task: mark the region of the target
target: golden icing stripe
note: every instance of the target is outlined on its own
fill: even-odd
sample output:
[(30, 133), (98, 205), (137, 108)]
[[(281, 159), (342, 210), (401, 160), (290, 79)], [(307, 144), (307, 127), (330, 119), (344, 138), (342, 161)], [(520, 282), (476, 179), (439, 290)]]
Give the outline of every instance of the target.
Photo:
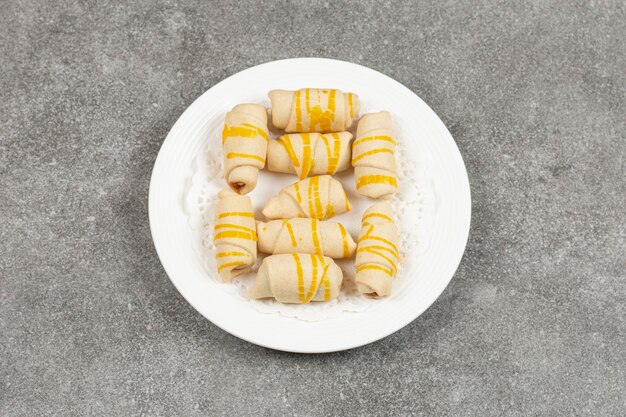
[(307, 194), (308, 208), (309, 210), (308, 217), (315, 218), (314, 207), (312, 195), (312, 189), (313, 185), (312, 183), (312, 179), (311, 177), (308, 181)]
[[(377, 236), (367, 236), (366, 239), (379, 241), (387, 244), (395, 250), (396, 254), (398, 253), (398, 250), (395, 244), (394, 244), (390, 241), (384, 238)], [(362, 240), (366, 240), (364, 239), (360, 239), (360, 241)]]
[(242, 125), (247, 127), (256, 129), (258, 134), (265, 139), (268, 140), (268, 134), (266, 133), (266, 129), (256, 126), (252, 124), (247, 123), (243, 123)]
[(244, 153), (237, 153), (231, 152), (227, 154), (227, 159), (240, 158), (245, 158), (254, 159), (259, 161), (263, 163), (265, 163), (265, 159), (257, 155), (250, 154)]
[(306, 113), (309, 114), (310, 114), (310, 90), (311, 89), (307, 88), (305, 90), (305, 95)]
[(352, 162), (353, 167), (358, 161), (369, 156), (374, 155), (380, 153), (388, 153), (393, 154), (394, 151), (390, 149), (386, 148), (381, 148), (377, 149), (374, 149), (363, 153), (355, 157), (353, 157)]
[(347, 194), (344, 189), (345, 204), (346, 212), (349, 212), (351, 209), (349, 201)]
[(221, 240), (219, 239), (231, 238), (249, 240), (256, 241), (256, 234), (247, 233), (243, 232), (235, 231), (225, 231), (223, 232), (217, 233), (214, 238), (214, 241)]
[(225, 223), (221, 223), (223, 224), (218, 224), (214, 226), (215, 231), (216, 230), (224, 228), (242, 230), (252, 234), (256, 233), (253, 228), (252, 230), (251, 228), (235, 224)]
[(353, 94), (351, 93), (347, 93), (348, 97), (349, 114), (350, 120), (352, 120), (354, 116), (353, 111)]
[(315, 211), (316, 215), (315, 218), (323, 218), (325, 213), (324, 214), (320, 196), (319, 187), (319, 177), (315, 177), (310, 180), (313, 184), (313, 198), (315, 206)]
[(341, 143), (340, 142), (340, 136), (336, 133), (331, 133), (333, 140), (333, 145), (332, 156), (331, 154), (331, 150), (329, 145), (326, 139), (326, 135), (323, 135), (324, 141), (327, 148), (328, 158), (328, 165), (327, 174), (333, 175), (337, 170), (339, 158), (340, 148)]
[(315, 294), (317, 285), (317, 259), (315, 255), (311, 255), (311, 284), (309, 284), (309, 289), (304, 300), (305, 303), (308, 303)]
[(397, 181), (395, 177), (383, 175), (366, 175), (368, 176), (363, 176), (358, 179), (356, 186), (357, 190), (364, 186), (372, 184), (387, 184), (397, 188)]
[(368, 248), (364, 248), (364, 251), (371, 253), (380, 257), (387, 261), (391, 268), (394, 273), (397, 269), (395, 262), (391, 259), (385, 255), (380, 252), (370, 248), (371, 247), (366, 247)]
[(244, 123), (240, 126), (231, 126), (225, 125), (222, 134), (222, 144), (224, 144), (227, 139), (231, 137), (244, 138), (252, 139), (256, 139), (260, 136), (267, 141), (268, 137), (267, 133), (261, 128), (248, 123)]
[(295, 107), (296, 117), (296, 131), (301, 131), (302, 129), (302, 119), (301, 98), (301, 90), (297, 90), (295, 94), (295, 103), (296, 109)]
[[(336, 107), (335, 98), (337, 91), (335, 90), (327, 90), (313, 89), (311, 93), (317, 94), (312, 103), (310, 103), (307, 109), (308, 119), (308, 130), (314, 130), (319, 126), (319, 131), (328, 132), (332, 130), (331, 125), (335, 118), (335, 109)], [(326, 99), (327, 103), (323, 103), (324, 99)]]
[(393, 276), (393, 272), (379, 265), (373, 264), (365, 264), (367, 265), (362, 265), (358, 267), (356, 272), (358, 273), (364, 270), (370, 270), (368, 269), (375, 270), (379, 270), (384, 272), (391, 277)]
[(392, 143), (393, 145), (397, 145), (396, 141), (390, 136), (382, 135), (380, 136), (372, 136), (364, 137), (360, 138), (353, 142), (353, 146), (355, 146), (361, 143), (370, 141), (374, 141), (378, 140), (385, 141)]
[(313, 162), (311, 151), (311, 139), (309, 133), (301, 133), (302, 143), (303, 148), (302, 169), (299, 176), (299, 179), (302, 180), (307, 177), (312, 168)]
[(322, 134), (321, 137), (325, 146), (327, 152), (327, 156), (328, 166), (327, 174), (332, 174), (332, 172), (330, 172), (330, 162), (332, 157), (331, 154), (331, 148), (330, 148), (328, 140), (327, 135)]
[(383, 250), (388, 252), (393, 255), (396, 259), (399, 259), (398, 253), (387, 247), (378, 245), (368, 245), (370, 246), (360, 247), (357, 250), (357, 254), (363, 251), (369, 251), (369, 249)]
[(300, 165), (299, 161), (296, 155), (292, 145), (290, 136), (288, 135), (284, 135), (279, 138), (279, 142), (282, 144), (286, 151), (295, 169), (296, 168), (300, 166)]
[[(335, 113), (336, 107), (336, 96), (337, 90), (332, 89), (329, 94), (328, 101), (328, 107), (332, 115), (333, 117)], [(334, 119), (332, 116), (331, 120)]]
[(312, 219), (312, 225), (311, 223), (312, 231), (312, 237), (315, 250), (315, 254), (322, 255), (322, 249), (320, 245), (319, 236), (319, 221), (316, 219)]
[(343, 246), (343, 257), (346, 258), (349, 256), (349, 250), (347, 236), (347, 232), (343, 225), (340, 223), (338, 223), (340, 230), (342, 238)]
[(317, 291), (318, 285), (317, 281), (318, 279), (317, 274), (318, 276), (318, 257), (312, 254), (310, 255), (312, 266), (312, 273), (310, 286), (307, 294), (305, 298), (305, 303), (308, 303), (314, 296)]
[(218, 267), (218, 273), (219, 273), (223, 270), (230, 267), (235, 267), (243, 265), (247, 264), (246, 263), (242, 261), (233, 261), (235, 262), (231, 262), (223, 264)]
[(293, 257), (296, 263), (296, 268), (298, 283), (298, 298), (301, 303), (305, 303), (304, 284), (304, 280), (303, 269), (299, 255), (300, 254), (294, 253)]
[(362, 223), (370, 223), (365, 221), (365, 220), (372, 217), (379, 217), (384, 219), (388, 221), (389, 222), (393, 222), (393, 220), (390, 216), (380, 213), (369, 213), (362, 218)]
[(219, 219), (227, 217), (235, 216), (248, 217), (254, 218), (254, 214), (251, 212), (225, 212), (220, 214), (216, 217)]
[(331, 297), (330, 280), (328, 276), (328, 272), (329, 264), (325, 261), (323, 257), (320, 256), (320, 261), (323, 266), (323, 271), (321, 279), (321, 284), (323, 284), (325, 288), (324, 293), (324, 299), (325, 301), (329, 301)]
[(323, 219), (327, 219), (331, 218), (335, 215), (334, 208), (332, 205), (333, 204), (328, 203), (326, 207), (326, 213)]
[(300, 192), (300, 183), (298, 182), (297, 181), (294, 185), (296, 196), (297, 202), (300, 204), (302, 202), (302, 198)]
[(290, 223), (289, 224), (289, 220), (283, 220), (283, 226), (285, 226), (287, 230), (290, 237), (291, 242), (293, 247), (295, 248), (297, 245), (297, 243), (293, 229)]
[(220, 258), (234, 256), (249, 256), (246, 253), (233, 251), (234, 252), (219, 252), (216, 254), (216, 258)]
[(375, 226), (371, 225), (370, 226), (365, 234), (359, 238), (358, 237), (357, 243), (361, 242), (363, 240), (367, 239), (373, 230)]
[(397, 254), (398, 250), (396, 246), (396, 245), (387, 239), (377, 236), (368, 236), (368, 239), (380, 241), (387, 244), (391, 247), (396, 251)]
[(319, 193), (319, 177), (313, 177), (309, 179), (308, 186), (308, 197), (309, 213), (309, 217), (318, 219), (324, 217), (323, 209)]

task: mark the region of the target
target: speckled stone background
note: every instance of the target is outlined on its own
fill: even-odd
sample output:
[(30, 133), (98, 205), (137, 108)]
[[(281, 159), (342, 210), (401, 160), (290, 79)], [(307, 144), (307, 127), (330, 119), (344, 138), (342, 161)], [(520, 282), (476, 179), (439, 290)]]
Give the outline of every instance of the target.
[[(473, 2), (433, 1), (414, 3), (364, 1), (288, 2), (262, 6), (255, 2), (48, 1), (3, 1), (0, 25), (0, 416), (84, 415), (425, 416), (625, 416), (626, 316), (626, 4), (615, 0)], [(473, 197), (473, 221), (467, 251), (454, 279), (439, 300), (415, 322), (380, 342), (347, 352), (312, 356), (275, 352), (239, 340), (207, 322), (180, 296), (163, 271), (152, 244), (148, 225), (147, 194), (152, 165), (169, 128), (196, 97), (225, 77), (261, 62), (296, 56), (331, 57), (367, 65), (402, 82), (429, 103), (450, 129), (466, 161)]]

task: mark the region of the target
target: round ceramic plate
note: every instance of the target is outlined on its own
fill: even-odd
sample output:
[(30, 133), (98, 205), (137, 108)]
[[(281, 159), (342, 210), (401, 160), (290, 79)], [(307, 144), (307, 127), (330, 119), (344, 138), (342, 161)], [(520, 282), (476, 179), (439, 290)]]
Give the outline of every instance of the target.
[[(155, 246), (164, 268), (177, 289), (196, 310), (220, 328), (240, 338), (262, 346), (285, 351), (311, 353), (345, 350), (376, 341), (396, 331), (414, 320), (434, 302), (450, 281), (463, 255), (470, 227), (471, 207), (468, 177), (459, 151), (451, 135), (436, 114), (416, 95), (404, 86), (383, 74), (359, 65), (335, 60), (312, 58), (300, 58), (267, 63), (240, 72), (215, 85), (200, 97), (183, 113), (166, 138), (155, 163), (150, 186), (149, 205), (150, 225)], [(218, 133), (226, 112), (238, 103), (255, 102), (269, 106), (267, 92), (275, 88), (294, 89), (304, 87), (334, 88), (357, 93), (362, 101), (362, 113), (385, 109), (392, 113), (398, 141), (402, 143), (402, 157), (415, 155), (425, 162), (425, 170), (414, 170), (409, 167), (399, 183), (417, 184), (422, 176), (428, 177), (435, 197), (436, 209), (431, 211), (427, 250), (420, 252), (405, 252), (402, 271), (390, 297), (370, 302), (365, 308), (353, 311), (337, 309), (338, 313), (313, 320), (303, 320), (293, 315), (276, 313), (270, 314), (236, 292), (228, 290), (230, 284), (219, 283), (212, 269), (207, 267), (206, 258), (197, 253), (197, 234), (190, 225), (189, 215), (184, 206), (188, 198), (190, 177), (199, 155), (219, 146)], [(294, 181), (295, 177), (274, 180), (265, 170), (259, 180), (259, 189), (250, 194), (257, 212), (264, 202), (282, 186)], [(359, 217), (366, 205), (357, 202), (354, 213), (349, 214), (353, 236)], [(420, 218), (417, 207), (414, 214), (411, 204), (403, 207), (405, 218)], [(411, 187), (404, 187), (404, 199), (411, 200)], [(413, 242), (407, 241), (412, 235), (405, 233), (403, 245), (412, 247)], [(352, 190), (348, 190), (349, 198), (362, 199)], [(306, 308), (314, 309), (325, 303), (313, 303)], [(215, 185), (224, 180), (210, 178)], [(420, 195), (420, 186), (415, 186), (415, 194)], [(342, 182), (348, 188), (345, 175)], [(412, 165), (410, 158), (404, 165)]]

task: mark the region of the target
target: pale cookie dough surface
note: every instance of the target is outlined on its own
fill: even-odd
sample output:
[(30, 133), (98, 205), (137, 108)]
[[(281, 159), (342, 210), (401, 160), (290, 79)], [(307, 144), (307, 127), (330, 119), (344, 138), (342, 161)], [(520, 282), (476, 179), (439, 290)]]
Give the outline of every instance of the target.
[(299, 218), (284, 220), (275, 220), (268, 222), (257, 222), (258, 245), (259, 251), (272, 254), (293, 253), (307, 253), (320, 254), (332, 258), (350, 258), (354, 253), (357, 246), (342, 224), (331, 221), (320, 221), (316, 219)]
[(297, 217), (305, 217), (321, 219), (326, 219), (351, 211), (350, 202), (341, 182), (329, 175), (324, 175), (317, 177), (310, 177), (283, 188), (268, 201), (262, 212), (267, 219), (285, 219)]

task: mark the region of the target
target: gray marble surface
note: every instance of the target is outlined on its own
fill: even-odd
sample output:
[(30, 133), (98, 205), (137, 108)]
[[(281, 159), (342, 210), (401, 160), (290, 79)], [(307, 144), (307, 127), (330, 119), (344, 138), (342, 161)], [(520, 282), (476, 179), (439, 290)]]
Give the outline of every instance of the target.
[[(2, 1), (0, 24), (0, 416), (69, 415), (211, 415), (310, 416), (319, 415), (616, 416), (625, 414), (626, 276), (626, 5), (616, 0), (505, 2), (290, 2), (262, 6), (253, 1), (192, 3), (135, 1)], [(427, 101), (451, 130), (466, 161), (473, 198), (473, 220), (467, 251), (454, 279), (438, 301), (416, 321), (388, 338), (362, 348), (334, 354), (308, 356), (271, 351), (239, 340), (206, 321), (178, 294), (161, 267), (151, 241), (147, 215), (147, 194), (152, 165), (169, 128), (195, 98), (224, 77), (261, 62), (296, 56), (331, 57), (367, 65), (400, 81)]]

